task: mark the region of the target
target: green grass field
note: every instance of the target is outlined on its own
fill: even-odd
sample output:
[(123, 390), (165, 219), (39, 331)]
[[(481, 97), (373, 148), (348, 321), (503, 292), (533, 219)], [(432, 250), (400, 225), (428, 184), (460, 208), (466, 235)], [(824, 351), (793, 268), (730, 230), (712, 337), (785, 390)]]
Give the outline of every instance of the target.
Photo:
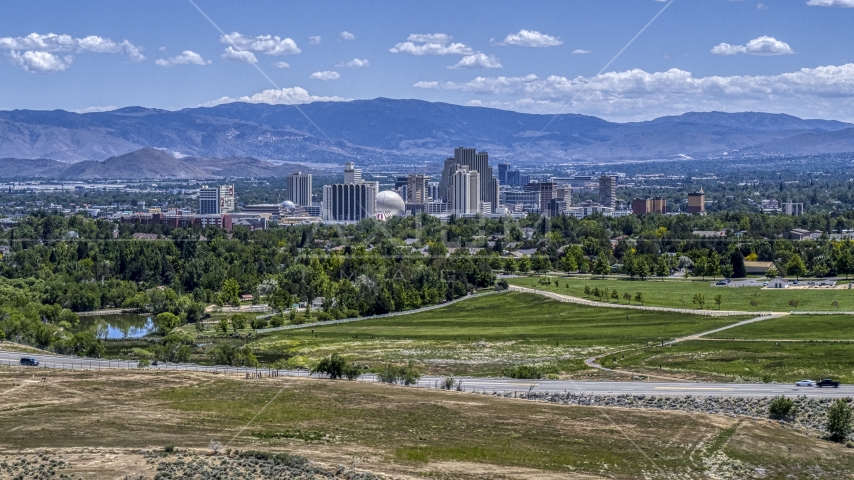
[[(691, 302), (695, 293), (702, 293), (706, 299), (705, 309), (717, 309), (713, 299), (718, 294), (722, 295), (721, 308), (725, 310), (756, 311), (854, 311), (854, 290), (842, 289), (787, 289), (773, 290), (756, 287), (713, 287), (710, 280), (669, 280), (591, 279), (584, 279), (568, 277), (552, 278), (552, 285), (540, 285), (538, 277), (521, 277), (508, 279), (510, 284), (581, 297), (588, 298), (584, 293), (584, 287), (615, 290), (620, 294), (619, 303), (626, 304), (622, 297), (624, 293), (629, 293), (633, 296), (638, 292), (643, 293), (645, 305), (662, 306), (680, 308), (700, 308)], [(796, 307), (789, 305), (790, 300), (798, 303)], [(838, 307), (832, 304), (838, 301)]]
[(840, 315), (791, 315), (746, 325), (709, 335), (709, 338), (734, 339), (782, 340), (831, 340), (835, 341), (844, 340), (854, 341), (854, 316)]
[(537, 295), (508, 292), (469, 300), (429, 312), (308, 329), (275, 332), (264, 335), (251, 345), (265, 357), (292, 356), (291, 365), (306, 365), (336, 351), (363, 365), (377, 366), (385, 362), (404, 362), (413, 359), (426, 373), (456, 375), (496, 375), (509, 366), (527, 364), (546, 366), (548, 371), (568, 373), (585, 369), (584, 358), (617, 348), (652, 344), (734, 323), (741, 319), (736, 317), (720, 318), (692, 315), (590, 307), (558, 302)]
[(793, 382), (802, 379), (834, 378), (845, 383), (854, 383), (854, 343), (828, 342), (795, 342), (700, 340), (680, 343), (671, 347), (653, 348), (605, 357), (602, 362), (603, 366), (661, 373), (680, 373), (726, 381)]

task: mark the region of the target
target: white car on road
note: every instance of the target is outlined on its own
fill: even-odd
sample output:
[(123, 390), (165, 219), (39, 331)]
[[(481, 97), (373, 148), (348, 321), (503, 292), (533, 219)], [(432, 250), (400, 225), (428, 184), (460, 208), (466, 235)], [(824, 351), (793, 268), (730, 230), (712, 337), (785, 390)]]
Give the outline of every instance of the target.
[(816, 386), (816, 382), (811, 380), (805, 380), (807, 379), (795, 382), (795, 386), (814, 387)]

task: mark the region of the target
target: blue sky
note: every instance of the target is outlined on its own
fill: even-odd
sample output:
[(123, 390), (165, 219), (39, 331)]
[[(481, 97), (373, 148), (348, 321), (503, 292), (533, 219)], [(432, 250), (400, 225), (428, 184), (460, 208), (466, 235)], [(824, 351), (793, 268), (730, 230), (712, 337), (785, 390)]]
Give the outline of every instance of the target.
[[(252, 1), (232, 2), (194, 1), (227, 34), (223, 36), (188, 0), (148, 1), (6, 1), (0, 24), (0, 109), (60, 109), (84, 111), (133, 105), (174, 109), (238, 100), (281, 103), (392, 97), (488, 106), (537, 113), (583, 113), (619, 121), (641, 120), (665, 115), (708, 110), (786, 112), (803, 117), (854, 120), (854, 0), (675, 0), (671, 3), (653, 0), (467, 1), (400, 2), (380, 1)], [(601, 75), (596, 75), (658, 13), (658, 17)]]

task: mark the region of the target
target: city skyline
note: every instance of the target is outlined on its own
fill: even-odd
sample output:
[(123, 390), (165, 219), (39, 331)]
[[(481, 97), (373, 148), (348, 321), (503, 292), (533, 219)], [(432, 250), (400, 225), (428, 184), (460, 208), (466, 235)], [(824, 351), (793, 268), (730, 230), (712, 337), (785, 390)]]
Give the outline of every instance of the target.
[(0, 109), (66, 109), (72, 111), (96, 111), (132, 105), (173, 109), (235, 101), (298, 103), (386, 97), (411, 98), (539, 113), (583, 113), (621, 122), (694, 111), (770, 111), (812, 118), (854, 120), (854, 58), (847, 48), (854, 3), (848, 0), (800, 0), (789, 2), (624, 0), (608, 5), (592, 1), (541, 3), (536, 10), (510, 1), (490, 9), (485, 2), (439, 2), (428, 7), (410, 6), (403, 13), (391, 3), (346, 7), (309, 3), (277, 4), (256, 1), (237, 7), (206, 2), (181, 2), (114, 4), (102, 1), (73, 6), (57, 2), (15, 3), (0, 22), (0, 78), (8, 88), (0, 94)]

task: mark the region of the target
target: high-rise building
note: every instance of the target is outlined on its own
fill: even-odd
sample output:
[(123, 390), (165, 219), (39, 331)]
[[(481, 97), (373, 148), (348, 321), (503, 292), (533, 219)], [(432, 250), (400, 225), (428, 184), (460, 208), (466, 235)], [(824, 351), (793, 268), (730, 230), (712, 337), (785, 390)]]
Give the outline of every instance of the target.
[(450, 180), (456, 169), (455, 165), (466, 166), (469, 171), (477, 172), (479, 177), (480, 185), (480, 201), (489, 202), (491, 206), (498, 206), (498, 182), (493, 180), (493, 170), (489, 165), (487, 152), (478, 152), (473, 148), (457, 147), (454, 152), (454, 157), (446, 159), (443, 170), (442, 178), (440, 182), (440, 194), (442, 190), (447, 191), (449, 196), (451, 195), (450, 186)]
[(783, 214), (796, 216), (804, 214), (804, 207), (803, 203), (783, 202), (781, 210)]
[(666, 199), (659, 197), (651, 198), (647, 197), (642, 199), (638, 198), (632, 200), (631, 207), (632, 213), (636, 215), (641, 215), (655, 213), (662, 214), (666, 213)]
[(548, 206), (548, 217), (555, 217), (565, 213), (569, 207), (566, 202), (557, 198), (553, 198), (555, 199), (550, 200)]
[(287, 176), (286, 191), (286, 200), (290, 201), (297, 205), (304, 206), (310, 206), (312, 194), (312, 174), (305, 174), (297, 172)]
[(362, 183), (362, 173), (361, 169), (356, 169), (354, 162), (345, 162), (344, 177), (344, 184), (358, 183)]
[(199, 214), (206, 215), (226, 213), (234, 211), (235, 207), (235, 192), (233, 184), (216, 187), (203, 186), (199, 191)]
[(688, 206), (687, 213), (692, 214), (705, 214), (705, 196), (704, 192), (701, 188), (698, 192), (690, 192), (688, 195)]
[(428, 196), (431, 201), (436, 202), (441, 201), (441, 197), (439, 191), (439, 184), (436, 182), (428, 182)]
[(213, 187), (203, 186), (199, 191), (199, 214), (203, 215), (220, 214), (219, 187)]
[(549, 204), (551, 200), (556, 198), (557, 194), (557, 184), (553, 182), (535, 182), (526, 184), (523, 188), (524, 191), (535, 192), (539, 192), (540, 196), (539, 211), (541, 215), (549, 215)]
[(572, 190), (570, 184), (564, 184), (557, 188), (555, 197), (556, 199), (565, 202), (566, 206), (571, 206), (572, 194)]
[(498, 163), (498, 176), (499, 182), (503, 185), (508, 185), (508, 177), (507, 175), (510, 170), (510, 163)]
[(617, 180), (615, 176), (608, 175), (604, 175), (599, 178), (599, 204), (615, 209), (617, 200), (616, 197)]
[(323, 220), (340, 221), (351, 221), (356, 222), (376, 215), (376, 199), (378, 192), (378, 185), (374, 182), (360, 182), (358, 183), (351, 183), (324, 185), (323, 190), (323, 201), (322, 216)]
[(450, 210), (452, 214), (457, 215), (480, 213), (481, 196), (480, 187), (480, 177), (479, 172), (471, 170), (466, 166), (463, 165), (458, 168), (451, 177), (450, 182), (450, 189), (451, 193), (450, 204)]
[(227, 185), (223, 185), (219, 187), (220, 193), (220, 213), (227, 213), (235, 211), (235, 193), (234, 184), (229, 184)]
[(415, 204), (423, 204), (428, 202), (429, 193), (428, 182), (430, 177), (422, 174), (410, 174), (407, 178), (407, 194), (405, 199), (406, 203)]

